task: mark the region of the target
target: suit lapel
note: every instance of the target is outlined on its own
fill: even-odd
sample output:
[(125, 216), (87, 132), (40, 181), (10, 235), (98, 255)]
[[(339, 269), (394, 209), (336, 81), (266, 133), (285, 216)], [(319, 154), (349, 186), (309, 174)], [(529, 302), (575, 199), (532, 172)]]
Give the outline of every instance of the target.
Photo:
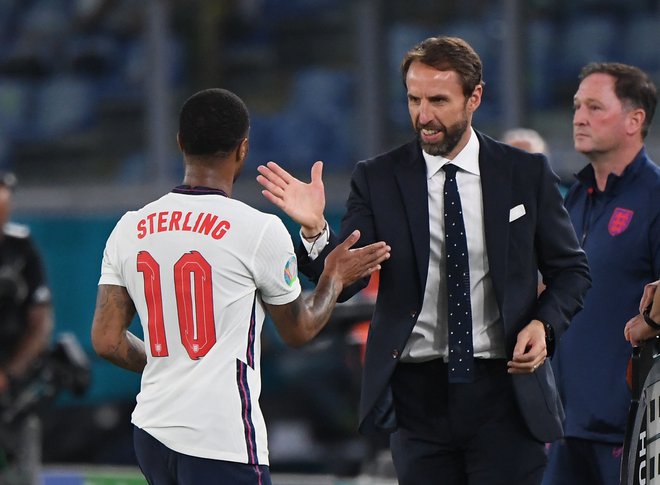
[(415, 256), (420, 288), (424, 289), (428, 271), (430, 243), (428, 201), (428, 189), (426, 175), (426, 166), (418, 144), (414, 142), (409, 145), (409, 155), (395, 165), (395, 174), (407, 216)]
[(505, 289), (507, 265), (507, 251), (509, 235), (509, 212), (511, 204), (513, 174), (511, 162), (503, 157), (503, 153), (493, 141), (478, 133), (480, 145), (479, 156), (484, 213), (484, 219), (486, 246), (491, 277), (500, 309), (502, 306)]

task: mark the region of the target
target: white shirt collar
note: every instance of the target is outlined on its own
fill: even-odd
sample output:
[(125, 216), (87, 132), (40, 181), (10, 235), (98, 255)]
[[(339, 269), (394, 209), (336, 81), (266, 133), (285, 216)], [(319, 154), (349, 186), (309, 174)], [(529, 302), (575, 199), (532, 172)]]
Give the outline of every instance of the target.
[(479, 155), (479, 141), (474, 130), (470, 126), (470, 137), (466, 145), (456, 156), (452, 161), (444, 157), (431, 155), (422, 150), (422, 152), (427, 168), (427, 178), (431, 178), (436, 173), (447, 163), (453, 163), (461, 169), (468, 172), (478, 175), (480, 174), (478, 157)]

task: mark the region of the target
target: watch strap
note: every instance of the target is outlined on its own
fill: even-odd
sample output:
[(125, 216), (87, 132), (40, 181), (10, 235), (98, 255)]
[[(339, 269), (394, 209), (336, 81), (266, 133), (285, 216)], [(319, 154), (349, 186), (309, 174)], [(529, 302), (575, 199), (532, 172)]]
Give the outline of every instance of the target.
[(656, 330), (660, 330), (660, 323), (653, 321), (650, 316), (651, 305), (650, 305), (646, 307), (642, 313), (645, 322), (651, 327)]

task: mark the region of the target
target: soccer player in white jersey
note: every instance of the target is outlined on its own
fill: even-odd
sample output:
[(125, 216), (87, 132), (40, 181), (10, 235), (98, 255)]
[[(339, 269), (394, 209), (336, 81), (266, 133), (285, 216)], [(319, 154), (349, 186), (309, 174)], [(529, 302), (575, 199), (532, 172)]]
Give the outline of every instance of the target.
[[(117, 365), (142, 374), (141, 386), (133, 416), (135, 450), (139, 465), (150, 484), (210, 485), (270, 484), (266, 429), (258, 401), (260, 390), (260, 335), (266, 311), (270, 314), (284, 342), (297, 347), (312, 339), (326, 324), (343, 287), (374, 272), (389, 255), (390, 248), (383, 242), (351, 250), (359, 237), (357, 230), (327, 258), (324, 273), (312, 294), (301, 293), (292, 241), (282, 222), (274, 215), (263, 213), (231, 197), (233, 182), (240, 172), (248, 151), (249, 116), (245, 104), (233, 93), (220, 89), (208, 89), (191, 96), (181, 109), (177, 139), (184, 157), (185, 173), (183, 184), (144, 208), (124, 214), (109, 237), (104, 251), (91, 339), (96, 353)], [(144, 331), (144, 342), (127, 330), (137, 311)]]

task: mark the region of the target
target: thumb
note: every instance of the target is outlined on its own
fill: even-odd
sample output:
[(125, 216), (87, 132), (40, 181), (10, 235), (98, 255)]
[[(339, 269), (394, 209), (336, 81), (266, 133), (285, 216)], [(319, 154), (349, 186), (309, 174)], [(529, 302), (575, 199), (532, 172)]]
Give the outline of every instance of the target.
[(323, 161), (316, 161), (313, 165), (311, 171), (311, 184), (323, 182), (322, 181)]
[(359, 240), (360, 236), (360, 231), (358, 230), (354, 230), (340, 245), (344, 250), (348, 250), (349, 249)]
[(626, 324), (624, 328), (624, 339), (630, 342), (631, 341), (630, 330), (631, 321), (629, 320)]
[(528, 342), (527, 336), (521, 333), (518, 336), (514, 349), (513, 354), (514, 358), (519, 357), (525, 354)]

